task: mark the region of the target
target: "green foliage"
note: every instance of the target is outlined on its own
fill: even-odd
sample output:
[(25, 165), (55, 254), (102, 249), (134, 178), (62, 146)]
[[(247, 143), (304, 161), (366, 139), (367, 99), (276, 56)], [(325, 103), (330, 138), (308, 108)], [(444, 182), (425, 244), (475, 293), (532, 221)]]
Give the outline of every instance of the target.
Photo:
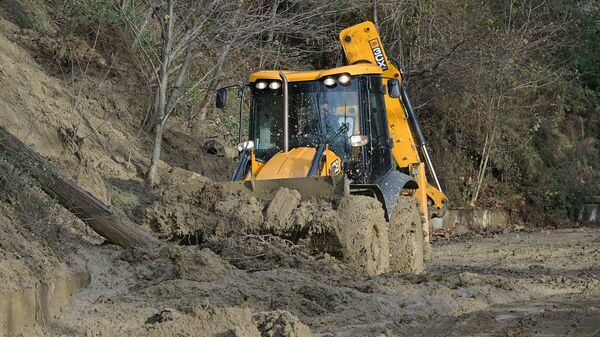
[(51, 21), (49, 16), (45, 9), (43, 1), (39, 0), (32, 0), (31, 3), (31, 9), (27, 15), (31, 16), (32, 24), (33, 29), (41, 33), (50, 33), (51, 27)]
[(41, 0), (5, 0), (0, 2), (0, 8), (4, 9), (10, 19), (14, 21), (21, 26), (26, 28), (33, 29), (41, 33), (52, 33), (54, 26), (53, 28), (51, 20), (46, 10), (45, 3)]
[(570, 50), (573, 56), (571, 65), (581, 77), (585, 85), (589, 88), (596, 91), (596, 96), (600, 87), (600, 25), (591, 18), (587, 17), (580, 22), (581, 30), (581, 43)]
[(409, 87), (422, 121), (435, 163), (452, 204), (459, 206), (468, 205), (475, 190), (486, 137), (495, 134), (485, 178), (476, 205), (517, 209), (522, 217), (537, 222), (558, 221), (574, 215), (579, 204), (586, 195), (600, 193), (598, 183), (600, 159), (598, 145), (600, 106), (600, 28), (598, 21), (600, 10), (592, 1), (580, 0), (571, 2), (555, 1), (498, 1), (461, 0), (457, 1), (406, 1), (402, 11), (384, 3), (379, 9), (380, 29), (388, 55), (402, 55), (404, 65), (413, 75)]
[(59, 19), (64, 26), (72, 28), (82, 25), (99, 22), (103, 22), (114, 25), (122, 25), (123, 21), (122, 17), (112, 0), (58, 0), (56, 12)]

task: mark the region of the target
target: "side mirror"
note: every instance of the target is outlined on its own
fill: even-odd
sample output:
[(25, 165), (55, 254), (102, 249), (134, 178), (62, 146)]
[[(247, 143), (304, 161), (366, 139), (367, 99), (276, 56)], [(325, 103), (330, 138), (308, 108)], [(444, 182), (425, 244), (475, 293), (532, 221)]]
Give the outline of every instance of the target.
[(227, 89), (225, 88), (220, 88), (222, 89), (218, 89), (216, 95), (216, 107), (220, 109), (222, 109), (226, 106), (227, 98)]
[(392, 98), (399, 98), (400, 96), (400, 84), (398, 80), (399, 79), (389, 79), (387, 83), (389, 96)]
[(353, 147), (360, 147), (365, 145), (368, 144), (369, 139), (368, 136), (364, 135), (354, 135), (350, 137), (350, 145)]
[(254, 149), (254, 142), (251, 140), (247, 140), (249, 141), (245, 141), (238, 144), (237, 147), (238, 152), (242, 152), (246, 150), (249, 150)]

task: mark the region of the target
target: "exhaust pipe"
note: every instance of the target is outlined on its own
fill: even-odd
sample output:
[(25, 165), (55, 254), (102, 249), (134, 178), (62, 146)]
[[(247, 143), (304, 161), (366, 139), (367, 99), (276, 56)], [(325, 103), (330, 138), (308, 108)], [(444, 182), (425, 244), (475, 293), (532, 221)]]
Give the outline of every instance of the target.
[(289, 109), (288, 86), (288, 80), (286, 76), (283, 71), (279, 71), (279, 75), (282, 81), (283, 90), (284, 110), (283, 108), (284, 118), (284, 152), (289, 152)]

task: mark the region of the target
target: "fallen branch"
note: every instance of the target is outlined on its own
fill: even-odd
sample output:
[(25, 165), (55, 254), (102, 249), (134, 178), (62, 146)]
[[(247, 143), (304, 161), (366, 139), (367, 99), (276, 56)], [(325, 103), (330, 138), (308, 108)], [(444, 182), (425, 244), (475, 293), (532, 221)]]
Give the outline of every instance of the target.
[(89, 226), (97, 233), (111, 242), (123, 247), (140, 247), (160, 243), (153, 236), (137, 227), (134, 223), (122, 217), (114, 215), (111, 208), (88, 192), (82, 189), (69, 179), (63, 175), (43, 157), (35, 152), (17, 138), (0, 126), (0, 151), (12, 159), (27, 162), (29, 172), (39, 183), (42, 190), (54, 198), (61, 205)]

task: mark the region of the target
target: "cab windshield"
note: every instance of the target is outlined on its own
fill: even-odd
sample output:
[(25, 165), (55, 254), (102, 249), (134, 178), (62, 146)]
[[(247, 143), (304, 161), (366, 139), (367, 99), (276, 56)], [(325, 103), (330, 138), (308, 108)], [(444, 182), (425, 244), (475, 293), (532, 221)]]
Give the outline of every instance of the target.
[[(322, 143), (328, 143), (330, 149), (343, 159), (350, 154), (349, 137), (360, 133), (359, 108), (358, 79), (354, 78), (346, 87), (338, 83), (333, 87), (327, 87), (322, 81), (292, 82), (288, 83), (289, 107), (289, 148), (304, 147), (314, 147)], [(259, 89), (253, 87), (252, 92), (252, 136), (255, 146), (255, 154), (258, 159), (266, 160), (283, 149), (284, 140), (283, 105), (283, 93), (282, 88), (275, 90), (269, 88)]]

